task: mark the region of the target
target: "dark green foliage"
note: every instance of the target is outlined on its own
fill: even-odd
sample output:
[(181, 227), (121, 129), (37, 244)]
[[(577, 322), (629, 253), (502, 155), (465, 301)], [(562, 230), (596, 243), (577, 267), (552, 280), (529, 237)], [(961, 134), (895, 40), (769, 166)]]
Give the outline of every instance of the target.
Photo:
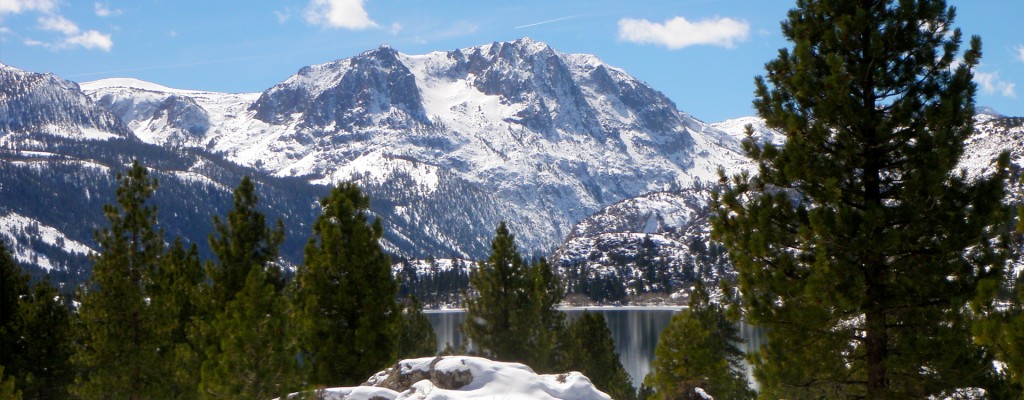
[(103, 210), (111, 225), (96, 233), (101, 252), (94, 256), (95, 264), (89, 286), (82, 289), (80, 311), (82, 344), (74, 358), (81, 375), (78, 382), (72, 388), (76, 395), (84, 399), (118, 398), (133, 399), (161, 398), (167, 376), (162, 368), (161, 341), (158, 335), (154, 314), (149, 308), (147, 299), (163, 249), (162, 233), (156, 230), (156, 209), (147, 203), (157, 186), (156, 181), (148, 176), (148, 171), (136, 162), (126, 174), (117, 174), (121, 185), (117, 190), (117, 205), (106, 205)]
[(193, 350), (180, 349), (185, 360), (201, 364), (200, 397), (205, 399), (232, 398), (270, 398), (281, 394), (299, 382), (295, 357), (294, 329), (290, 324), (283, 279), (276, 263), (279, 245), (284, 241), (280, 221), (276, 230), (271, 230), (266, 224), (264, 215), (256, 209), (258, 198), (253, 182), (246, 176), (235, 190), (233, 207), (227, 214), (226, 222), (214, 216), (215, 233), (209, 241), (218, 262), (208, 264), (207, 273), (210, 285), (196, 295), (207, 300), (197, 308), (206, 319), (197, 325), (191, 336), (196, 344)]
[(307, 245), (305, 261), (297, 273), (296, 316), (301, 330), (300, 345), (310, 385), (339, 386), (357, 384), (394, 361), (401, 313), (396, 300), (397, 285), (392, 276), (390, 260), (379, 245), (383, 232), (379, 219), (370, 224), (367, 220), (369, 200), (354, 183), (342, 183), (320, 202), (324, 212), (313, 225), (313, 236)]
[(467, 318), (462, 330), (484, 356), (497, 360), (523, 362), (539, 372), (551, 372), (559, 367), (560, 356), (557, 340), (563, 328), (563, 315), (555, 309), (565, 293), (546, 260), (542, 259), (529, 265), (519, 253), (512, 234), (508, 230), (505, 223), (501, 223), (492, 242), (492, 253), (488, 260), (479, 264), (470, 276), (470, 284), (475, 295), (467, 299)]
[(401, 325), (399, 331), (397, 354), (397, 359), (405, 359), (432, 356), (437, 353), (437, 339), (436, 334), (430, 322), (423, 313), (422, 306), (414, 296), (403, 305), (403, 312)]
[(700, 399), (695, 389), (700, 388), (713, 397), (729, 399), (753, 399), (756, 395), (748, 386), (742, 353), (737, 346), (742, 341), (734, 324), (727, 319), (721, 306), (710, 302), (708, 294), (699, 281), (691, 294), (688, 308), (673, 316), (671, 322), (660, 335), (651, 372), (645, 384), (654, 390), (654, 399)]
[(151, 312), (155, 314), (155, 333), (161, 341), (161, 363), (166, 366), (167, 392), (175, 399), (193, 399), (197, 397), (203, 349), (197, 337), (196, 324), (207, 317), (202, 298), (205, 286), (205, 273), (195, 245), (186, 248), (181, 239), (177, 237), (161, 258), (159, 268), (150, 291), (151, 301)]
[[(6, 355), (16, 354), (20, 347), (18, 343), (20, 334), (17, 330), (16, 323), (20, 308), (21, 299), (29, 294), (28, 275), (23, 273), (21, 268), (8, 252), (5, 242), (0, 239), (0, 354), (5, 355), (0, 365), (10, 365)], [(13, 375), (9, 366), (7, 375)]]
[(268, 269), (268, 277), (279, 290), (284, 287), (284, 281), (275, 265), (278, 257), (278, 249), (284, 239), (283, 223), (278, 220), (276, 229), (272, 230), (266, 225), (265, 216), (256, 209), (258, 202), (254, 182), (246, 175), (234, 192), (233, 208), (229, 211), (225, 222), (218, 217), (214, 216), (215, 235), (209, 237), (210, 246), (219, 262), (210, 266), (209, 274), (212, 284), (213, 306), (218, 309), (231, 300), (242, 288), (251, 269), (256, 268)]
[(0, 364), (0, 400), (21, 400), (22, 396), (21, 392), (15, 388), (15, 381), (13, 377), (4, 376), (4, 366)]
[(584, 313), (581, 317), (572, 322), (569, 326), (565, 337), (567, 357), (566, 362), (566, 369), (580, 372), (589, 378), (597, 388), (617, 400), (630, 400), (635, 398), (636, 394), (630, 377), (623, 367), (615, 350), (615, 346), (611, 332), (603, 315), (599, 313)]
[(74, 369), (71, 363), (73, 336), (67, 299), (59, 294), (50, 284), (48, 278), (36, 284), (30, 297), (26, 298), (21, 307), (20, 316), (22, 339), (20, 353), (21, 371), (11, 370), (24, 397), (30, 399), (64, 399), (68, 397), (68, 387), (74, 380)]
[(67, 388), (74, 378), (74, 374), (70, 359), (72, 351), (72, 335), (69, 311), (64, 298), (50, 284), (48, 277), (30, 289), (27, 283), (28, 277), (8, 254), (5, 246), (0, 239), (0, 300), (3, 304), (3, 315), (0, 321), (0, 366), (6, 367), (6, 374), (25, 397), (32, 399), (62, 399), (68, 397)]
[(1006, 159), (1001, 159), (991, 176), (969, 181), (956, 170), (965, 140), (972, 132), (974, 86), (971, 71), (980, 58), (980, 39), (974, 38), (958, 64), (961, 34), (952, 28), (954, 13), (943, 1), (799, 1), (781, 28), (792, 46), (766, 65), (767, 77), (758, 77), (754, 105), (769, 127), (785, 132), (788, 141), (781, 147), (746, 140), (745, 151), (758, 165), (758, 176), (736, 175), (715, 202), (714, 236), (727, 246), (739, 277), (742, 313), (749, 322), (766, 327), (768, 343), (754, 360), (763, 396), (771, 398), (940, 398), (955, 388), (986, 386), (991, 374), (991, 357), (972, 342), (967, 305), (977, 295), (979, 283), (1000, 279), (1005, 255), (1002, 235), (1008, 216), (1003, 205)]
[[(991, 292), (989, 297), (998, 297), (1004, 300), (998, 307), (992, 303), (985, 304), (977, 310), (987, 317), (976, 320), (974, 328), (977, 340), (995, 353), (998, 360), (1007, 364), (1003, 374), (1009, 386), (1006, 390), (1018, 397), (1024, 396), (1024, 274), (1009, 277), (1009, 285), (1000, 285), (991, 281), (981, 289)], [(1019, 205), (1017, 212), (1017, 221), (1011, 245), (1017, 266), (1024, 262), (1021, 257), (1024, 252), (1024, 205)], [(997, 293), (1007, 289), (1009, 293), (1001, 296)]]
[(287, 299), (268, 279), (267, 273), (260, 269), (252, 268), (241, 290), (212, 323), (211, 329), (218, 341), (217, 346), (210, 348), (202, 367), (202, 378), (199, 394), (201, 399), (243, 399), (266, 400), (280, 397), (301, 389), (292, 340), (293, 335), (288, 319), (289, 312)]

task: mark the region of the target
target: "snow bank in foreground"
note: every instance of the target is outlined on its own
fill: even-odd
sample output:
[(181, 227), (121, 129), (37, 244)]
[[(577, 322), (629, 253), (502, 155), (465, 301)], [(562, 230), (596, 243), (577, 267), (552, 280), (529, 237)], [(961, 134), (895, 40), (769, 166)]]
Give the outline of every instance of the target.
[(548, 375), (539, 375), (523, 364), (492, 361), (483, 358), (460, 356), (448, 356), (404, 360), (370, 378), (364, 385), (359, 387), (326, 389), (322, 397), (327, 400), (365, 400), (374, 399), (397, 400), (487, 399), (532, 400), (609, 400), (609, 396), (596, 389), (587, 377), (577, 372)]

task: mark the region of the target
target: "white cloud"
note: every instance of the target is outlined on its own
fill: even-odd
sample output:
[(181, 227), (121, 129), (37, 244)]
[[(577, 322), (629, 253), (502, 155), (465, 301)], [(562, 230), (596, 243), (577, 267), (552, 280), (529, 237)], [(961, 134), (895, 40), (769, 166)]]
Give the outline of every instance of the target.
[(43, 30), (57, 32), (63, 34), (65, 38), (51, 42), (46, 42), (33, 39), (25, 39), (24, 44), (31, 46), (38, 46), (47, 48), (51, 50), (62, 50), (80, 47), (88, 50), (92, 50), (96, 49), (108, 52), (112, 49), (113, 43), (110, 35), (101, 33), (95, 30), (90, 30), (82, 32), (78, 25), (60, 15), (53, 14), (38, 18), (38, 27)]
[(1023, 62), (1024, 62), (1024, 45), (1019, 45), (1017, 48), (1017, 52), (1016, 57), (1018, 61)]
[(39, 28), (44, 30), (60, 32), (65, 35), (70, 36), (78, 34), (80, 31), (79, 27), (73, 22), (59, 15), (39, 17), (38, 20)]
[(105, 17), (122, 15), (123, 11), (119, 9), (112, 9), (107, 5), (102, 3), (96, 2), (94, 5), (95, 14), (100, 17)]
[(619, 20), (619, 39), (633, 43), (661, 45), (673, 50), (695, 45), (711, 45), (734, 49), (736, 43), (746, 40), (749, 34), (750, 26), (746, 21), (729, 18), (718, 18), (691, 22), (682, 17), (676, 17), (663, 23), (656, 23), (645, 20), (626, 18)]
[(332, 28), (342, 28), (354, 30), (358, 30), (377, 27), (377, 23), (370, 19), (364, 8), (362, 0), (311, 0), (305, 15), (307, 23), (317, 26)]
[(1015, 98), (1016, 96), (1015, 88), (1016, 84), (1011, 82), (1003, 81), (1000, 77), (998, 72), (987, 73), (978, 71), (974, 71), (974, 81), (980, 86), (982, 93), (987, 95), (998, 94), (1007, 97)]
[(398, 35), (398, 33), (400, 33), (403, 28), (403, 26), (399, 23), (396, 22), (391, 24), (390, 30), (392, 35)]
[(172, 29), (168, 32), (168, 36), (172, 38), (175, 38), (179, 36), (178, 32), (177, 31)]
[(68, 47), (80, 46), (88, 50), (97, 49), (109, 52), (113, 45), (110, 34), (103, 34), (94, 30), (89, 30), (79, 35), (66, 38), (64, 42)]
[(286, 23), (291, 17), (291, 11), (289, 8), (285, 8), (285, 9), (281, 11), (276, 11), (278, 10), (273, 11), (279, 23)]
[(49, 13), (55, 10), (57, 5), (55, 0), (2, 0), (0, 3), (0, 15), (5, 14), (15, 14), (30, 11), (36, 11)]

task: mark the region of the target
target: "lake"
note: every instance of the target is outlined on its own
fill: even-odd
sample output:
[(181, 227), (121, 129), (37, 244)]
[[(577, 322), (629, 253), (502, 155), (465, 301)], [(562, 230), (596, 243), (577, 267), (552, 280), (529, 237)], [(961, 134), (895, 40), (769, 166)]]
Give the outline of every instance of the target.
[[(669, 324), (671, 317), (682, 308), (676, 307), (575, 307), (561, 309), (571, 321), (586, 312), (595, 312), (603, 314), (609, 325), (621, 363), (631, 377), (635, 386), (639, 386), (649, 371), (660, 333)], [(424, 312), (430, 321), (437, 336), (438, 351), (442, 350), (449, 343), (455, 348), (459, 347), (463, 339), (459, 328), (465, 319), (466, 313), (462, 310), (428, 310)], [(763, 341), (763, 336), (758, 329), (742, 323), (739, 324), (740, 334), (746, 341), (742, 349), (747, 352), (758, 348)]]

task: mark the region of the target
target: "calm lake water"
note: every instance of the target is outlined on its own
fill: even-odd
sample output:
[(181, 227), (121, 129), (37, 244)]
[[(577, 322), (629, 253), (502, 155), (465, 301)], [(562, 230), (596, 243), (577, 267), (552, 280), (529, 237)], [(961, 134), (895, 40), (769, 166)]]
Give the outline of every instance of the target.
[[(649, 371), (659, 337), (662, 331), (669, 323), (672, 316), (680, 310), (679, 308), (655, 307), (598, 307), (594, 308), (568, 308), (562, 310), (570, 321), (587, 312), (595, 312), (603, 314), (608, 323), (616, 344), (616, 350), (625, 369), (631, 375), (634, 385), (638, 387)], [(449, 343), (456, 349), (462, 344), (463, 337), (459, 328), (465, 319), (465, 312), (461, 310), (445, 310), (425, 311), (437, 335), (439, 352)], [(740, 334), (746, 341), (743, 347), (744, 351), (750, 351), (759, 347), (763, 340), (763, 336), (757, 329), (744, 324), (739, 324)]]

